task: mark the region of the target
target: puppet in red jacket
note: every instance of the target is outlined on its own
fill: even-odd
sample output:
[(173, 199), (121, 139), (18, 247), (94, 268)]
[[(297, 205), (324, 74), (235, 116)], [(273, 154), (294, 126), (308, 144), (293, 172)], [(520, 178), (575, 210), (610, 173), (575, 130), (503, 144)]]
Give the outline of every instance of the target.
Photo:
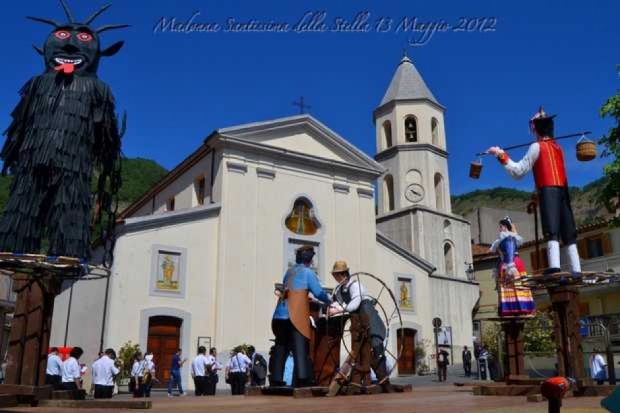
[(530, 120), (530, 127), (532, 132), (536, 137), (537, 141), (531, 144), (526, 154), (519, 162), (511, 160), (507, 152), (496, 146), (489, 148), (486, 152), (497, 156), (499, 161), (513, 178), (520, 179), (532, 169), (538, 195), (543, 232), (548, 242), (547, 249), (549, 268), (544, 272), (548, 274), (560, 271), (560, 261), (559, 240), (561, 239), (566, 247), (571, 271), (575, 273), (581, 273), (580, 260), (576, 243), (577, 232), (574, 218), (570, 202), (563, 151), (554, 138), (554, 119), (556, 115), (547, 116), (542, 107)]

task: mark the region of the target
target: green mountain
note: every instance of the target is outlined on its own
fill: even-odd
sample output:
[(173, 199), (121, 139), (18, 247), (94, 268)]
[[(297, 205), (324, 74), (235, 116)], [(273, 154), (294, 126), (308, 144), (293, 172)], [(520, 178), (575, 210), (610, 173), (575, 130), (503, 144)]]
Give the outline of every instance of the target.
[(119, 212), (136, 200), (166, 175), (169, 171), (154, 161), (149, 159), (137, 158), (126, 158), (123, 160), (121, 173), (122, 179), (122, 186), (119, 195)]
[[(531, 199), (533, 192), (522, 191), (510, 188), (499, 187), (491, 189), (478, 190), (452, 197), (452, 209), (455, 214), (461, 215), (465, 215), (479, 207), (486, 207), (500, 209), (504, 209), (510, 211), (527, 211), (527, 206)], [(597, 199), (598, 192), (602, 185), (604, 177), (582, 187), (570, 187), (571, 204), (578, 225), (588, 224), (598, 220), (610, 218), (612, 216)]]
[[(121, 174), (122, 180), (122, 187), (119, 193), (119, 212), (125, 208), (148, 190), (165, 175), (169, 172), (167, 170), (152, 160), (140, 158), (123, 158)], [(12, 177), (6, 176), (0, 176), (0, 211), (4, 211), (4, 206), (8, 199)]]

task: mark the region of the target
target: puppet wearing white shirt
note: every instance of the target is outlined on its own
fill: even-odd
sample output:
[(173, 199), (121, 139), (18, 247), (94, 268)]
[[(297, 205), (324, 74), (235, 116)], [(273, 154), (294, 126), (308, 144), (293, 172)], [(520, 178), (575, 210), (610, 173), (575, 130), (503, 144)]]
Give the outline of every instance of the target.
[(530, 121), (531, 130), (535, 134), (537, 141), (531, 144), (525, 156), (518, 162), (513, 161), (504, 150), (496, 146), (489, 148), (486, 152), (496, 155), (499, 161), (513, 178), (519, 179), (532, 170), (538, 194), (543, 232), (548, 241), (547, 249), (549, 268), (544, 272), (548, 274), (560, 271), (560, 260), (559, 243), (560, 237), (566, 246), (571, 270), (575, 273), (581, 273), (580, 260), (576, 243), (577, 234), (575, 221), (571, 207), (563, 151), (554, 138), (554, 125), (553, 120), (556, 115), (548, 116), (541, 107)]

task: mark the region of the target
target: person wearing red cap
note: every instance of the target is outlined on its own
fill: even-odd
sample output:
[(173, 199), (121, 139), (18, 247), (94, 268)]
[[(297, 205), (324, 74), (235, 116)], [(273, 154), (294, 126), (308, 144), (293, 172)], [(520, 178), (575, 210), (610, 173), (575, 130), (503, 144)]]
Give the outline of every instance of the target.
[(576, 243), (577, 234), (575, 222), (571, 206), (563, 151), (554, 138), (554, 119), (556, 115), (548, 116), (541, 107), (530, 121), (530, 127), (537, 140), (529, 146), (527, 153), (520, 161), (516, 162), (511, 159), (506, 151), (497, 146), (489, 148), (486, 152), (497, 156), (499, 161), (513, 178), (519, 179), (532, 170), (538, 194), (543, 232), (548, 241), (547, 250), (549, 267), (544, 274), (550, 274), (560, 271), (560, 261), (559, 240), (561, 239), (566, 247), (571, 271), (576, 274), (581, 272), (580, 260)]

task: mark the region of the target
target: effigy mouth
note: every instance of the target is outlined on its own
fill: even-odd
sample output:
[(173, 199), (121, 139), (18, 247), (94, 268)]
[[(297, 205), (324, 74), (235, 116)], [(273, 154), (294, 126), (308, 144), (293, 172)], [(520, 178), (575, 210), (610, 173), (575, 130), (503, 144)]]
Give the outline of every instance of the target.
[(71, 64), (75, 66), (79, 66), (83, 63), (84, 59), (80, 58), (73, 58), (75, 59), (69, 58), (55, 57), (53, 61), (59, 64), (59, 65), (66, 64)]

